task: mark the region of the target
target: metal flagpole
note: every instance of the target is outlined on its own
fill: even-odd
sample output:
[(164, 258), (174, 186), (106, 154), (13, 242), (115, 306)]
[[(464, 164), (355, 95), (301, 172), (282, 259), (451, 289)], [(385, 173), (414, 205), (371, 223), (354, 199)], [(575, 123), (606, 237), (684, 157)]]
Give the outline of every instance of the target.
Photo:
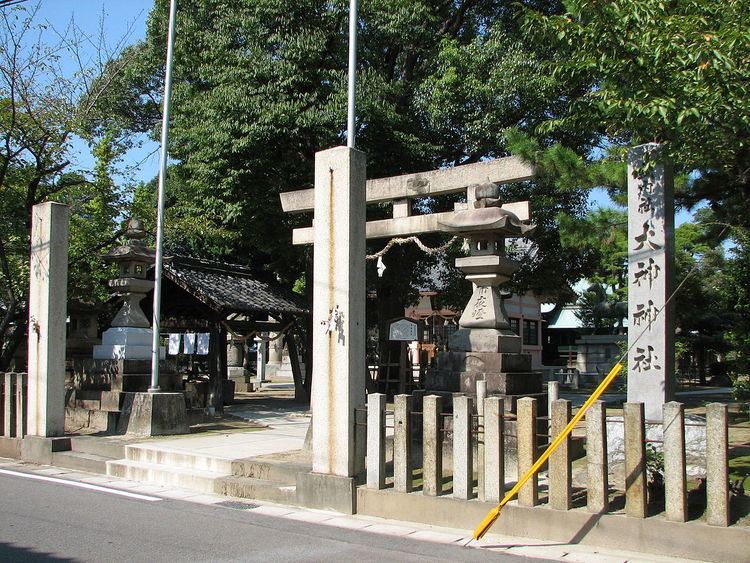
[(350, 0), (349, 29), (349, 52), (348, 85), (348, 114), (347, 137), (347, 145), (350, 149), (355, 147), (355, 91), (356, 77), (357, 47), (357, 17), (358, 5), (357, 0)]
[(155, 281), (153, 302), (152, 343), (152, 364), (150, 392), (160, 392), (159, 383), (160, 339), (160, 315), (162, 280), (163, 252), (163, 231), (165, 199), (165, 187), (167, 167), (167, 150), (170, 104), (172, 84), (172, 66), (174, 37), (175, 33), (176, 5), (177, 0), (171, 0), (168, 33), (166, 68), (165, 78), (161, 140), (160, 166), (158, 184), (158, 201), (157, 224), (155, 268)]

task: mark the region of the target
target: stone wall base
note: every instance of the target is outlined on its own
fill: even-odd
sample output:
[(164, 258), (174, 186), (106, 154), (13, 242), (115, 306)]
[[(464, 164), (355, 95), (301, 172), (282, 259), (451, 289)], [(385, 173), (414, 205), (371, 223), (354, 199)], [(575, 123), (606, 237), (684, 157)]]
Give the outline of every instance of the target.
[[(735, 526), (725, 528), (706, 525), (702, 522), (679, 523), (666, 521), (661, 515), (643, 519), (630, 517), (620, 514), (594, 514), (587, 512), (585, 508), (568, 511), (559, 511), (543, 506), (529, 508), (510, 504), (505, 506), (499, 517), (488, 533), (605, 547), (615, 549), (709, 561), (737, 561), (750, 545), (750, 528)], [(450, 497), (429, 497), (418, 493), (406, 494), (358, 487), (357, 492), (357, 514), (424, 523), (437, 526), (473, 530), (495, 505), (486, 502), (457, 500)]]
[(353, 514), (357, 512), (356, 501), (356, 483), (354, 478), (326, 474), (312, 473), (299, 473), (297, 476), (296, 487), (297, 501), (299, 505), (309, 508), (335, 511), (347, 514)]
[(23, 438), (21, 446), (21, 457), (23, 460), (39, 464), (48, 465), (52, 465), (52, 452), (69, 451), (71, 448), (71, 441), (69, 437), (45, 437), (32, 435), (28, 435)]
[(0, 436), (0, 458), (21, 459), (22, 442), (22, 438), (8, 438)]

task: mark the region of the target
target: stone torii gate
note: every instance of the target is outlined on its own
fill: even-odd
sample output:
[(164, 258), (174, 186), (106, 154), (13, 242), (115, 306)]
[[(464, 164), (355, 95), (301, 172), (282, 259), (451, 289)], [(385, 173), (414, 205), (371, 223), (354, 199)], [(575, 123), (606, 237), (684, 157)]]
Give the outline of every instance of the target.
[[(305, 506), (348, 512), (356, 511), (355, 476), (363, 469), (364, 449), (360, 446), (365, 438), (356, 439), (355, 408), (365, 403), (365, 255), (365, 240), (443, 231), (455, 214), (468, 208), (475, 200), (474, 185), (486, 183), (511, 183), (533, 179), (536, 174), (535, 168), (516, 156), (446, 169), (366, 181), (365, 153), (349, 147), (337, 147), (315, 154), (315, 188), (280, 194), (284, 212), (297, 213), (314, 211), (314, 226), (293, 230), (293, 244), (314, 244), (313, 309), (313, 379), (311, 407), (313, 413), (312, 444), (312, 472), (299, 474), (297, 480), (297, 497)], [(410, 199), (467, 191), (467, 203), (456, 204), (455, 211), (414, 216), (410, 212)], [(389, 219), (365, 222), (366, 203), (393, 202), (393, 217)], [(521, 222), (530, 220), (529, 201), (504, 204), (501, 209), (512, 212)]]

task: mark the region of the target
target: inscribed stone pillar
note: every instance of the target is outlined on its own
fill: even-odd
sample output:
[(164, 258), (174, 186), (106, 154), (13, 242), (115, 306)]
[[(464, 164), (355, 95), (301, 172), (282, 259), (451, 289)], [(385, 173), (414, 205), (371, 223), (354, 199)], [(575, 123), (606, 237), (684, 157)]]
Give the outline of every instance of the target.
[(660, 145), (652, 143), (635, 147), (628, 154), (628, 307), (629, 311), (628, 402), (644, 402), (646, 420), (662, 421), (662, 405), (674, 397), (674, 345), (673, 302), (657, 317), (657, 312), (663, 308), (673, 289), (674, 271), (674, 219), (673, 180), (671, 167), (660, 161)]
[(63, 204), (48, 202), (34, 206), (32, 215), (29, 310), (28, 351), (28, 407), (27, 432), (32, 435), (47, 437), (62, 436), (64, 432), (64, 393), (67, 297), (69, 208)]
[(311, 404), (313, 415), (313, 472), (346, 477), (353, 477), (359, 468), (355, 462), (355, 407), (365, 402), (365, 207), (366, 160), (364, 153), (348, 147), (337, 147), (315, 154), (315, 215), (313, 318), (313, 378)]

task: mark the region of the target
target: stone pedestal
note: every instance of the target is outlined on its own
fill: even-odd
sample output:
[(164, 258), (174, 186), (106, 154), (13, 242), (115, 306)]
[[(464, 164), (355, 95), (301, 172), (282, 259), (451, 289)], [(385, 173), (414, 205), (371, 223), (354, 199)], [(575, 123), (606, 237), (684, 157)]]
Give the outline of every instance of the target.
[[(65, 411), (65, 425), (67, 430), (84, 428), (108, 432), (117, 432), (118, 422), (125, 410), (130, 395), (148, 390), (151, 380), (151, 361), (121, 359), (89, 360), (74, 361), (73, 377), (68, 384), (70, 391), (66, 394)], [(166, 391), (182, 391), (182, 377), (176, 370), (173, 362), (164, 361), (160, 363), (159, 376), (159, 387)]]
[(356, 483), (354, 478), (328, 474), (308, 473), (298, 473), (296, 483), (297, 504), (310, 508), (340, 512), (346, 514), (356, 514)]
[(118, 433), (147, 436), (169, 435), (189, 433), (184, 393), (153, 393), (144, 392), (127, 394), (117, 427)]
[(244, 350), (245, 346), (244, 342), (239, 340), (230, 339), (227, 344), (227, 371), (228, 379), (234, 383), (235, 392), (253, 392), (254, 386), (250, 378), (249, 373), (244, 366), (245, 356)]
[(268, 361), (266, 365), (266, 374), (270, 377), (274, 377), (281, 367), (283, 359), (283, 338), (278, 336), (278, 333), (270, 333), (270, 339), (268, 349)]
[(44, 437), (62, 436), (64, 432), (66, 317), (68, 258), (68, 235), (69, 213), (68, 207), (62, 204), (50, 202), (34, 206), (32, 218), (30, 273), (28, 349), (28, 393), (27, 430), (29, 434)]
[[(286, 350), (285, 350), (280, 364), (276, 366), (271, 366), (271, 363), (266, 365), (267, 370), (266, 373), (268, 377), (273, 377), (278, 380), (287, 379), (292, 382), (293, 378), (293, 373), (290, 356), (288, 354)], [(305, 371), (304, 359), (302, 356), (298, 356), (298, 360), (301, 373), (304, 379)], [(269, 367), (272, 369), (269, 371)]]
[[(504, 351), (516, 345), (507, 346), (502, 337), (496, 340), (495, 351), (486, 351), (487, 346), (480, 346), (481, 351), (451, 351), (438, 354), (436, 363), (437, 368), (428, 372), (425, 381), (426, 393), (460, 392), (469, 395), (476, 395), (477, 381), (485, 381), (487, 396), (499, 396), (503, 400), (505, 411), (515, 413), (517, 400), (525, 396), (532, 396), (539, 399), (541, 414), (546, 414), (546, 396), (543, 392), (542, 373), (531, 371), (531, 355)], [(466, 332), (470, 334), (482, 329), (471, 329)]]

